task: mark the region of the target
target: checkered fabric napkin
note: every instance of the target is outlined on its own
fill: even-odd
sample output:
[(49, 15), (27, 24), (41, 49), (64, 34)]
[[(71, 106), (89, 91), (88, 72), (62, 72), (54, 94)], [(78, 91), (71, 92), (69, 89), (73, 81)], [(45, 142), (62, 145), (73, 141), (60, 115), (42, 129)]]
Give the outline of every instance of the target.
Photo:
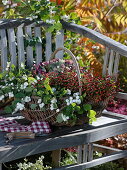
[(43, 133), (47, 133), (46, 134), (51, 132), (51, 130), (48, 122), (42, 122), (40, 121), (34, 122), (30, 125), (28, 126), (19, 124), (17, 121), (6, 118), (0, 117), (0, 131), (9, 132), (21, 132), (30, 131), (35, 133), (39, 133), (39, 132)]

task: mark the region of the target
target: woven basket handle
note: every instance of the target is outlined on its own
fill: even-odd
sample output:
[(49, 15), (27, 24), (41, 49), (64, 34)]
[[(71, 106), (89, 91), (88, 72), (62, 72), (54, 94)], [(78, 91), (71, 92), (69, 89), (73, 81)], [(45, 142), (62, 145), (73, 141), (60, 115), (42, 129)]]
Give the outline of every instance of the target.
[(65, 51), (71, 56), (74, 63), (74, 64), (77, 74), (79, 86), (79, 92), (81, 96), (82, 92), (82, 89), (81, 76), (79, 65), (77, 61), (75, 56), (74, 55), (71, 51), (64, 47), (60, 47), (56, 49), (52, 54), (51, 59), (54, 59), (55, 58), (55, 54), (59, 51), (64, 50)]

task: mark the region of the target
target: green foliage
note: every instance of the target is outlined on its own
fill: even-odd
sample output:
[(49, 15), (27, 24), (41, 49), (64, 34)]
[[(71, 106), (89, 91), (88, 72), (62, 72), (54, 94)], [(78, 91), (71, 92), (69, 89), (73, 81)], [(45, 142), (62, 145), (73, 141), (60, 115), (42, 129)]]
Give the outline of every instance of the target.
[(124, 170), (124, 168), (120, 168), (118, 164), (111, 162), (110, 162), (100, 165), (97, 166), (92, 168), (86, 170)]
[(48, 170), (52, 168), (49, 166), (44, 166), (43, 161), (44, 157), (42, 155), (38, 160), (37, 159), (35, 163), (28, 162), (25, 158), (24, 163), (21, 163), (17, 164), (18, 168), (18, 170), (36, 170), (34, 169), (39, 170)]
[[(76, 164), (77, 162), (77, 154), (78, 153), (74, 152), (65, 151), (66, 153), (64, 157), (63, 157), (61, 162), (61, 166), (64, 166), (72, 164)], [(98, 166), (87, 169), (88, 170), (123, 170), (125, 169), (121, 167), (120, 169), (119, 164), (112, 162), (108, 162), (101, 165), (98, 165)], [(102, 154), (97, 152), (95, 153), (94, 154), (94, 158), (97, 158), (102, 156)]]
[[(49, 32), (53, 32), (55, 30), (61, 30), (62, 26), (62, 25), (60, 22), (61, 19), (68, 21), (72, 21), (78, 22), (79, 20), (79, 19), (73, 9), (73, 6), (67, 6), (69, 5), (65, 3), (66, 7), (64, 6), (63, 8), (63, 5), (64, 4), (55, 2), (42, 0), (38, 1), (33, 0), (27, 1), (29, 0), (18, 0), (18, 3), (17, 0), (13, 0), (13, 3), (15, 3), (15, 6), (10, 6), (6, 5), (5, 13), (4, 17), (9, 18), (17, 18), (21, 17), (25, 18), (29, 18), (33, 20), (36, 20), (36, 23), (38, 20), (42, 20), (50, 25), (48, 29)], [(26, 39), (26, 44), (32, 46), (34, 46), (36, 42), (41, 42), (41, 39), (37, 38), (33, 38), (35, 39), (27, 40)], [(71, 9), (71, 13), (70, 11)]]
[(96, 121), (96, 112), (93, 110), (89, 110), (88, 115), (89, 119), (89, 123), (92, 124), (93, 121)]

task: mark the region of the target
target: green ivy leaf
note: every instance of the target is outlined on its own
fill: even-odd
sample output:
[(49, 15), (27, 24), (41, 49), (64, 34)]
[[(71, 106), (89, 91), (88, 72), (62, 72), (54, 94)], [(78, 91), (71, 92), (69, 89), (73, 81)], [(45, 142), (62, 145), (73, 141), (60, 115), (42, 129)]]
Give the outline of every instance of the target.
[(37, 93), (38, 96), (43, 97), (41, 96), (45, 93), (41, 90), (40, 89)]
[(71, 103), (71, 104), (74, 108), (76, 105), (76, 103)]
[(89, 110), (88, 115), (89, 119), (89, 123), (92, 124), (93, 121), (96, 121), (96, 117), (94, 116), (96, 116), (96, 112), (93, 110)]
[(25, 94), (20, 92), (16, 94), (15, 97), (16, 98), (24, 98), (25, 96)]
[(81, 96), (83, 96), (84, 99), (86, 97), (86, 93), (85, 93)]
[(89, 117), (93, 118), (92, 117), (94, 118), (96, 116), (96, 112), (93, 110), (89, 110)]
[(77, 114), (83, 114), (84, 113), (83, 110), (81, 110), (77, 112), (79, 113)]
[(53, 93), (51, 86), (49, 84), (49, 78), (46, 78), (44, 82), (44, 86), (46, 89), (52, 93)]
[(75, 106), (75, 111), (79, 112), (81, 108), (80, 106)]
[(31, 84), (36, 81), (36, 79), (32, 77), (28, 77), (28, 83)]
[(88, 111), (92, 109), (92, 106), (89, 104), (84, 104), (83, 107), (84, 111)]
[(35, 108), (36, 110), (37, 104), (31, 104), (30, 107), (33, 111)]
[(1, 72), (0, 77), (1, 80), (3, 78), (3, 74)]
[(81, 67), (85, 67), (85, 65), (82, 59), (78, 60), (78, 62), (80, 66)]
[(0, 90), (0, 95), (4, 94), (2, 90)]
[(64, 121), (67, 121), (68, 119), (68, 117), (64, 115), (62, 113), (58, 114), (58, 115), (56, 119), (57, 122), (60, 123)]
[(4, 111), (7, 113), (12, 113), (12, 111), (11, 107), (7, 106), (4, 108)]
[(26, 92), (31, 93), (33, 90), (34, 89), (30, 87), (26, 87), (25, 90)]

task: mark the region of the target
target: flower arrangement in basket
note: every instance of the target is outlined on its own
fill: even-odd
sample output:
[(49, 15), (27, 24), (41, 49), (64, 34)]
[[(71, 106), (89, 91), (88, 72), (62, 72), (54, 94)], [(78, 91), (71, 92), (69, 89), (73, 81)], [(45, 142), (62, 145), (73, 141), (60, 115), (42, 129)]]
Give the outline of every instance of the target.
[[(41, 120), (49, 122), (54, 125), (66, 125), (82, 124), (89, 121), (91, 124), (96, 118), (96, 111), (95, 113), (97, 103), (103, 101), (107, 102), (107, 98), (112, 98), (116, 91), (116, 82), (112, 78), (108, 76), (104, 77), (93, 77), (91, 72), (79, 67), (74, 55), (70, 51), (65, 48), (58, 48), (53, 55), (60, 50), (64, 50), (69, 53), (72, 57), (73, 61), (69, 60), (53, 59), (49, 61), (40, 63), (39, 65), (35, 65), (33, 70), (31, 72), (27, 70), (22, 67), (16, 72), (14, 67), (3, 75), (8, 75), (8, 79), (13, 82), (7, 83), (6, 76), (1, 76), (3, 82), (12, 89), (6, 93), (11, 93), (13, 97), (12, 103), (4, 108), (7, 113), (14, 113), (20, 110), (27, 119), (32, 121)], [(3, 90), (0, 95), (0, 96), (6, 96), (6, 94)], [(1, 88), (6, 89), (3, 85), (1, 85)]]
[[(33, 121), (36, 120), (44, 120), (49, 122), (54, 125), (70, 125), (88, 123), (88, 119), (90, 123), (95, 120), (96, 120), (95, 116), (96, 112), (92, 110), (92, 106), (90, 104), (86, 104), (84, 103), (84, 99), (86, 96), (86, 94), (82, 94), (81, 88), (82, 86), (81, 80), (80, 75), (81, 77), (79, 66), (74, 55), (68, 50), (65, 48), (61, 48), (57, 50), (56, 50), (54, 54), (53, 55), (57, 52), (62, 49), (66, 50), (72, 56), (73, 60), (74, 61), (68, 60), (53, 59), (47, 62), (40, 63), (40, 65), (34, 67), (33, 74), (35, 78), (36, 76), (38, 83), (34, 86), (38, 93), (34, 94), (31, 98), (31, 101), (26, 104), (25, 105), (26, 109), (23, 110), (22, 113), (26, 118)], [(70, 86), (67, 88), (68, 84)]]

